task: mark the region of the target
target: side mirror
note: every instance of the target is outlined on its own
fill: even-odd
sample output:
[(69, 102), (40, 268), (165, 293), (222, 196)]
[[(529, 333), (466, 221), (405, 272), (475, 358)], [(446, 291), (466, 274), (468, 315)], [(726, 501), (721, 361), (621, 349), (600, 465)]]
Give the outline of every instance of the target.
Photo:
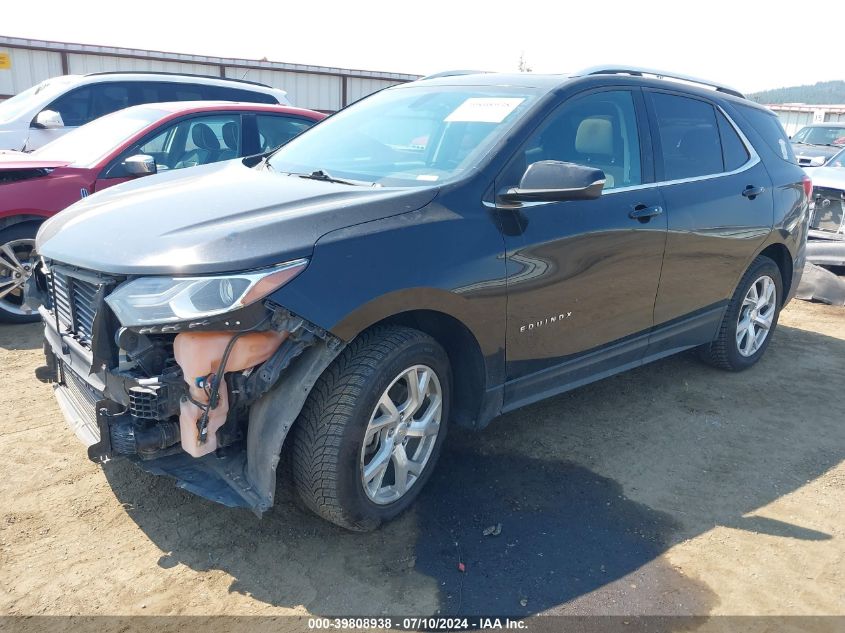
[(124, 160), (123, 164), (129, 174), (136, 176), (143, 176), (157, 174), (157, 167), (155, 159), (152, 156), (144, 154), (138, 154), (129, 157)]
[(32, 123), (32, 127), (43, 129), (55, 129), (64, 127), (64, 124), (61, 115), (57, 112), (50, 110), (43, 110), (37, 114)]
[(600, 197), (607, 177), (602, 170), (577, 164), (558, 161), (538, 161), (527, 168), (517, 188), (513, 188), (499, 194), (499, 199), (506, 202), (541, 202), (596, 199)]

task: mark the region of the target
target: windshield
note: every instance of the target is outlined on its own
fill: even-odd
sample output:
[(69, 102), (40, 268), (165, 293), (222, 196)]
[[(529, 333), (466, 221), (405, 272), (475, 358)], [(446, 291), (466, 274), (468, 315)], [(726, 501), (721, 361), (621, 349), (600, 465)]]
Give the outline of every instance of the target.
[(425, 186), (450, 180), (472, 168), (513, 125), (538, 95), (535, 89), (492, 86), (460, 86), (454, 87), (409, 85), (383, 91), (361, 101), (318, 124), (278, 150), (268, 161), (271, 168), (279, 172), (299, 174), (322, 172), (332, 177), (390, 186)]
[(41, 102), (46, 95), (52, 95), (61, 91), (69, 82), (68, 77), (58, 77), (56, 78), (44, 81), (0, 103), (0, 122), (8, 122), (14, 120), (22, 114), (27, 112), (33, 105), (33, 98), (38, 95), (40, 97), (37, 101)]
[(821, 126), (815, 127), (804, 127), (792, 137), (792, 141), (818, 145), (845, 145), (845, 127), (841, 126), (831, 126), (829, 127)]
[(137, 107), (117, 112), (97, 119), (81, 127), (67, 133), (32, 153), (32, 156), (45, 160), (72, 161), (70, 164), (81, 167), (92, 165), (110, 153), (124, 142), (148, 126), (160, 119), (165, 113), (160, 110), (144, 107)]
[(845, 168), (845, 148), (833, 156), (828, 162), (825, 166), (827, 167), (840, 168)]

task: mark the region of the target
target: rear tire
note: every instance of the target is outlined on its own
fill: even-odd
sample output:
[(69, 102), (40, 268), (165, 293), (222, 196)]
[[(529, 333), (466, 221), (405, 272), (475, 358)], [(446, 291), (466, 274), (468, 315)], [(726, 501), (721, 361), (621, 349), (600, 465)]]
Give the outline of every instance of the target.
[(29, 258), (34, 249), (36, 235), (40, 226), (39, 222), (23, 222), (9, 227), (0, 231), (0, 322), (11, 323), (28, 323), (37, 322), (40, 318), (38, 311), (28, 311), (23, 308), (23, 287), (31, 272)]
[(716, 367), (730, 371), (741, 371), (755, 365), (765, 352), (776, 328), (783, 299), (783, 285), (780, 270), (773, 260), (759, 255), (752, 263), (738, 285), (725, 313), (716, 339), (698, 349), (702, 360)]
[(430, 476), (438, 457), (447, 429), (450, 400), (451, 377), (447, 354), (436, 341), (424, 333), (405, 327), (376, 327), (354, 339), (325, 372), (314, 387), (293, 429), (293, 481), (297, 493), (307, 507), (322, 518), (353, 531), (369, 531), (402, 512), (413, 502)]

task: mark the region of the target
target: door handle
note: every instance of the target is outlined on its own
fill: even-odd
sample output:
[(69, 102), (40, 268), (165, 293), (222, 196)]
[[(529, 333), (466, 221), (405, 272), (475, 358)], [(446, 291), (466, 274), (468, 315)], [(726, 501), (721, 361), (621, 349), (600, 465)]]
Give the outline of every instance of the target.
[(637, 204), (629, 214), (630, 219), (637, 219), (639, 222), (644, 223), (648, 222), (653, 217), (662, 214), (663, 210), (661, 206), (648, 206), (644, 204)]
[(756, 187), (752, 185), (747, 185), (741, 194), (751, 200), (755, 199), (757, 195), (761, 195), (765, 191), (765, 187)]

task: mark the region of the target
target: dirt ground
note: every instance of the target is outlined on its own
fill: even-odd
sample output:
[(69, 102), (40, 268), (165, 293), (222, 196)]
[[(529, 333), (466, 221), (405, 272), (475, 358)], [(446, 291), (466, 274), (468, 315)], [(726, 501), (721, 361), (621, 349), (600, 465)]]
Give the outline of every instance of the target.
[[(755, 369), (732, 375), (701, 365), (690, 353), (669, 359), (503, 416), (482, 433), (451, 432), (443, 459), (418, 504), (392, 524), (367, 535), (349, 534), (307, 514), (282, 489), (277, 505), (262, 521), (245, 511), (215, 506), (120, 461), (97, 467), (64, 424), (49, 385), (37, 381), (35, 371), (43, 362), (38, 326), (1, 327), (0, 336), (0, 464), (0, 614), (319, 614), (543, 614), (845, 614), (845, 422), (845, 309), (797, 302), (787, 307), (767, 355)], [(501, 535), (483, 536), (483, 528), (500, 523)]]

